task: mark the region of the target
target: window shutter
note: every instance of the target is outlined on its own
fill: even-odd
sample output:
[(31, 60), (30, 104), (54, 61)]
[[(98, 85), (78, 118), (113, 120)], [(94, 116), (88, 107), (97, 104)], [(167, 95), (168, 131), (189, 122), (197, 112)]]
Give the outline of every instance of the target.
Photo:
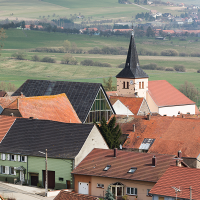
[(18, 160), (17, 159), (17, 155), (14, 155), (14, 161)]
[(7, 154), (7, 160), (10, 160), (10, 154)]
[(16, 175), (16, 167), (14, 167), (14, 175)]
[(2, 174), (2, 166), (0, 166), (0, 174)]
[(21, 160), (20, 157), (22, 156), (18, 155), (18, 162), (22, 161)]
[(6, 160), (6, 155), (4, 154), (2, 154), (3, 160)]
[(137, 195), (137, 188), (135, 188), (135, 195)]
[(5, 174), (9, 174), (9, 166), (5, 166)]
[(11, 176), (11, 167), (9, 167), (9, 173)]
[(27, 156), (24, 156), (25, 160), (24, 158), (24, 162), (27, 162)]

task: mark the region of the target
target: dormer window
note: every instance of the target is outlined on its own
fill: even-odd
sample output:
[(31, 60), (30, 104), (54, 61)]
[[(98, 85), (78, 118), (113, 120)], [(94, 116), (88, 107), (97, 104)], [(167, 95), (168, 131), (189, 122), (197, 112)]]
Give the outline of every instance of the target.
[(111, 165), (107, 165), (104, 169), (104, 171), (108, 171), (110, 169)]
[(136, 168), (130, 168), (128, 172), (129, 173), (133, 173), (138, 169)]

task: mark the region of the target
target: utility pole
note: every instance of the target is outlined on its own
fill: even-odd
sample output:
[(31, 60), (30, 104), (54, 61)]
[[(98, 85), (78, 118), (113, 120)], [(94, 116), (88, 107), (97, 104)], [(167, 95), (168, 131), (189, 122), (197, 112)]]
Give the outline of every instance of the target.
[(192, 200), (192, 186), (190, 186), (190, 200)]
[(46, 176), (45, 189), (45, 195), (47, 198), (48, 188), (48, 176), (47, 163), (47, 148), (46, 151)]

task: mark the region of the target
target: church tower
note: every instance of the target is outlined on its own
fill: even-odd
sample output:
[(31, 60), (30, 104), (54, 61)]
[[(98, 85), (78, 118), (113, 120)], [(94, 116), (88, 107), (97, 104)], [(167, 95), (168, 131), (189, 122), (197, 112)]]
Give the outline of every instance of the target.
[(146, 93), (148, 89), (148, 75), (140, 68), (138, 56), (134, 39), (134, 34), (132, 30), (132, 32), (129, 48), (126, 61), (125, 68), (116, 76), (117, 80), (117, 92), (119, 96), (135, 96), (142, 97), (146, 98)]

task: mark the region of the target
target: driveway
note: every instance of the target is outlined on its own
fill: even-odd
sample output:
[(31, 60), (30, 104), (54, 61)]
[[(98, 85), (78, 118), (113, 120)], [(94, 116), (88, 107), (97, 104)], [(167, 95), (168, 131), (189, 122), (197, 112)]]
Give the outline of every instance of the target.
[(17, 200), (52, 200), (55, 198), (53, 197), (44, 197), (41, 195), (44, 195), (45, 191), (45, 189), (41, 188), (25, 186), (17, 185), (1, 182), (0, 183), (0, 194), (2, 197), (9, 198), (15, 198)]

